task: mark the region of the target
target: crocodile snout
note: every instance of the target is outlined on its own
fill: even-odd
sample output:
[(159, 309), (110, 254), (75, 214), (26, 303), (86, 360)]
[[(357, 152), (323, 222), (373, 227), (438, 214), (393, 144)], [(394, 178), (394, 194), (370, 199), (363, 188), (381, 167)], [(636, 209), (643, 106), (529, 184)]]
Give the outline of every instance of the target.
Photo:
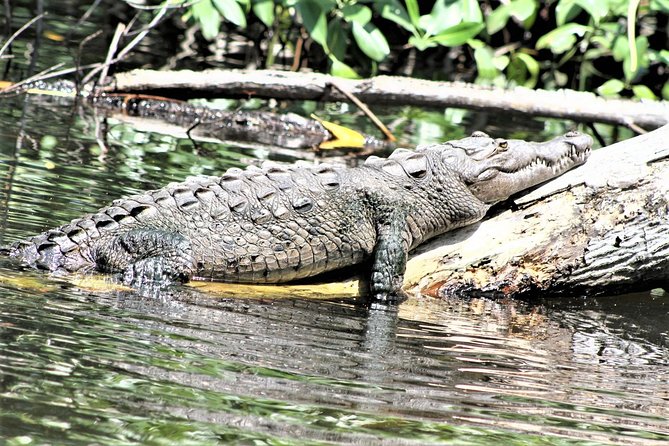
[(566, 142), (570, 144), (579, 152), (585, 152), (589, 150), (594, 142), (591, 136), (581, 133), (577, 131), (570, 131), (563, 136)]

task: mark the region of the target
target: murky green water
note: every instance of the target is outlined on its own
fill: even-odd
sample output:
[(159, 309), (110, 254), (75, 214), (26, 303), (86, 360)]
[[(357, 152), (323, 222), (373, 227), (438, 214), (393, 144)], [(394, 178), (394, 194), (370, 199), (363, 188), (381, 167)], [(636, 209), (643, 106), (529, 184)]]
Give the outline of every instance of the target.
[[(0, 444), (206, 445), (211, 444), (448, 444), (469, 445), (582, 444), (659, 445), (669, 443), (669, 296), (657, 292), (614, 297), (553, 300), (538, 295), (532, 302), (414, 299), (401, 306), (398, 314), (369, 312), (353, 303), (291, 299), (219, 299), (193, 291), (151, 299), (124, 291), (83, 291), (64, 280), (30, 272), (20, 272), (0, 262)], [(0, 99), (0, 243), (8, 243), (96, 209), (121, 196), (198, 174), (212, 174), (262, 158), (289, 160), (314, 154), (202, 143), (196, 148), (186, 139), (136, 129), (135, 124), (107, 120), (109, 151), (102, 151), (96, 140), (96, 128), (105, 127), (104, 120), (87, 110), (33, 96)], [(401, 119), (406, 145), (460, 136), (478, 127), (497, 135), (532, 134), (538, 138), (559, 133), (566, 124), (534, 121), (521, 128), (502, 117), (396, 109), (385, 120)], [(314, 111), (373, 132), (363, 119), (338, 106), (292, 105), (303, 113)], [(47, 42), (48, 53), (41, 65), (69, 57), (66, 49)], [(84, 6), (55, 12), (66, 18), (83, 14)], [(17, 22), (31, 15), (26, 11), (17, 10)], [(80, 34), (86, 35), (94, 25), (86, 23)]]

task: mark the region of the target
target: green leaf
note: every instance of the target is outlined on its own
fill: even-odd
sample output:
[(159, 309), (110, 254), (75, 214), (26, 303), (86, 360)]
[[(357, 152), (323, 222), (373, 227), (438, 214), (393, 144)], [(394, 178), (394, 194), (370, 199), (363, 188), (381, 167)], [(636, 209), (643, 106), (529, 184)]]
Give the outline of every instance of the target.
[(499, 70), (495, 66), (493, 59), (493, 52), (491, 48), (486, 46), (475, 49), (474, 53), (474, 57), (476, 64), (479, 78), (488, 79), (493, 79), (499, 74)]
[(246, 28), (246, 15), (244, 11), (236, 0), (213, 0), (214, 5), (227, 21), (231, 22), (241, 28)]
[(463, 22), (468, 22), (483, 23), (482, 13), (476, 1), (468, 0), (440, 0), (435, 3), (431, 12), (427, 15), (421, 16), (419, 20), (419, 27), (423, 30), (426, 35), (436, 35), (440, 34), (446, 30)]
[(322, 46), (327, 53), (329, 50), (327, 46), (327, 25), (326, 16), (322, 8), (316, 1), (310, 0), (297, 2), (295, 7), (302, 18), (302, 22), (304, 26), (309, 33), (311, 38)]
[(608, 14), (613, 13), (612, 8), (611, 0), (560, 0), (556, 7), (556, 20), (558, 25), (560, 26), (571, 21), (584, 9), (592, 18), (595, 25), (599, 24), (602, 18), (606, 17)]
[(483, 15), (480, 8), (478, 1), (474, 0), (459, 0), (458, 2), (461, 16), (463, 22), (472, 22), (483, 23)]
[(660, 61), (666, 65), (669, 65), (669, 50), (660, 50), (657, 54)]
[(437, 35), (430, 38), (430, 40), (444, 46), (456, 46), (464, 44), (469, 40), (478, 35), (485, 25), (483, 23), (467, 22), (463, 22), (444, 31)]
[(217, 37), (220, 28), (221, 20), (222, 20), (220, 14), (211, 2), (210, 0), (202, 0), (192, 5), (192, 11), (194, 20), (200, 24), (200, 28), (203, 36), (206, 40), (212, 40)]
[(555, 29), (538, 39), (536, 46), (537, 49), (550, 48), (554, 54), (560, 54), (572, 48), (576, 43), (576, 36), (582, 37), (587, 32), (592, 31), (592, 28), (587, 26), (574, 23), (570, 23), (561, 26)]
[(560, 0), (557, 4), (555, 12), (556, 14), (556, 22), (558, 26), (561, 26), (575, 18), (581, 11), (581, 8), (577, 5), (575, 0)]
[(610, 9), (609, 0), (574, 0), (574, 3), (587, 12), (592, 18), (595, 24), (598, 25), (602, 18), (603, 18), (609, 14)]
[(647, 68), (649, 64), (648, 51), (648, 40), (646, 36), (642, 36), (637, 38), (635, 42), (636, 46), (637, 60), (636, 69), (632, 71), (632, 65), (631, 54), (627, 53), (623, 62), (623, 70), (626, 80), (630, 82), (643, 70)]
[(612, 48), (612, 55), (615, 61), (620, 62), (624, 60), (629, 54), (629, 49), (628, 40), (626, 36), (620, 36), (615, 38)]
[(405, 0), (407, 8), (408, 15), (410, 19), (412, 24), (417, 28), (420, 16), (419, 6), (416, 0)]
[(650, 10), (652, 11), (656, 11), (664, 13), (669, 13), (669, 0), (651, 0), (650, 3)]
[(331, 56), (333, 56), (339, 60), (343, 60), (346, 54), (348, 45), (347, 41), (348, 34), (344, 27), (341, 19), (337, 17), (328, 23), (327, 39), (327, 43)]
[(486, 22), (486, 29), (488, 34), (491, 35), (503, 29), (506, 25), (510, 17), (509, 5), (503, 4), (497, 8), (487, 17)]
[(510, 14), (518, 20), (524, 22), (531, 18), (536, 12), (539, 6), (537, 0), (515, 0), (508, 4)]
[(623, 82), (619, 80), (615, 79), (610, 79), (598, 87), (596, 90), (601, 96), (609, 97), (613, 96), (617, 96), (619, 92), (623, 90), (625, 86)]
[(350, 67), (333, 56), (331, 54), (329, 58), (331, 62), (330, 74), (340, 77), (353, 79), (357, 79), (361, 77)]
[(412, 23), (406, 10), (399, 2), (398, 0), (380, 0), (375, 2), (375, 8), (380, 14), (382, 18), (393, 22), (415, 35), (418, 34), (417, 30)]
[(658, 100), (657, 96), (654, 94), (650, 88), (644, 85), (633, 85), (632, 89), (634, 96), (640, 99), (653, 100)]
[(476, 39), (472, 39), (467, 42), (467, 43), (472, 49), (476, 49), (478, 48), (485, 47), (486, 45), (483, 41)]
[(534, 19), (538, 6), (536, 0), (515, 0), (510, 3), (502, 4), (487, 17), (486, 24), (488, 34), (493, 34), (499, 31), (505, 27), (510, 17), (512, 16), (526, 27), (530, 26)]
[(513, 63), (519, 68), (519, 64), (523, 66), (524, 70), (530, 76), (528, 77), (523, 74), (522, 79), (518, 76), (515, 80), (522, 85), (529, 88), (534, 88), (538, 80), (540, 69), (539, 63), (534, 58), (528, 54), (519, 52), (513, 54)]
[(341, 10), (344, 20), (348, 22), (352, 22), (357, 23), (364, 26), (371, 20), (372, 16), (372, 12), (370, 8), (366, 6), (357, 4), (345, 5)]
[(669, 101), (669, 81), (667, 81), (663, 86), (661, 92), (663, 99)]
[(275, 17), (275, 6), (273, 0), (254, 0), (253, 2), (252, 9), (254, 13), (262, 22), (266, 27), (270, 28), (273, 26)]
[(388, 55), (390, 51), (388, 43), (385, 37), (377, 27), (371, 23), (369, 23), (363, 26), (356, 22), (353, 22), (353, 26), (352, 28), (354, 39), (362, 51), (370, 58), (378, 62), (382, 60)]
[(408, 43), (413, 46), (420, 51), (423, 51), (428, 48), (436, 46), (436, 43), (429, 39), (422, 36), (410, 36)]
[(529, 73), (533, 76), (538, 77), (540, 71), (540, 67), (538, 62), (530, 55), (522, 52), (519, 52), (514, 54), (515, 57), (522, 61), (525, 65)]
[(495, 56), (492, 61), (494, 66), (498, 69), (496, 70), (503, 71), (509, 65), (510, 59), (508, 56), (504, 55), (499, 55), (501, 56)]

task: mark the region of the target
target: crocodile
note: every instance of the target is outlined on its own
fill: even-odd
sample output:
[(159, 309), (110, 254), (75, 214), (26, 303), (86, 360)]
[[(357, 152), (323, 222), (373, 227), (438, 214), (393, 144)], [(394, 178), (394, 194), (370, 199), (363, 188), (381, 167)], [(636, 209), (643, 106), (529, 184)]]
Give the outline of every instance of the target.
[(349, 266), (371, 261), (370, 284), (372, 303), (396, 303), (405, 296), (401, 288), (409, 251), (423, 242), (444, 232), (480, 221), (492, 205), (512, 195), (557, 176), (584, 162), (590, 153), (592, 137), (574, 131), (546, 142), (496, 139), (478, 131), (466, 138), (418, 147), (415, 151), (399, 148), (386, 158), (371, 156), (360, 166), (351, 168), (329, 164), (289, 164), (265, 163), (260, 167), (232, 168), (221, 176), (199, 176), (115, 201), (94, 213), (3, 248), (3, 252), (28, 267), (65, 273), (94, 271), (120, 274), (124, 282), (136, 287), (160, 281), (170, 283), (192, 280), (215, 280), (244, 283), (277, 283), (293, 281)]

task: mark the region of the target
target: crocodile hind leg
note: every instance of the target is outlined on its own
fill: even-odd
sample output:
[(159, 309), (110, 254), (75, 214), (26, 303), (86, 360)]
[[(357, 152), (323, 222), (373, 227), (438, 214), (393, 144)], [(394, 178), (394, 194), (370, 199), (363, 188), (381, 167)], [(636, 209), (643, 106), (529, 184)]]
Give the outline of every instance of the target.
[(404, 301), (408, 297), (402, 289), (402, 284), (407, 262), (411, 236), (406, 221), (406, 216), (395, 213), (387, 221), (379, 224), (377, 228), (377, 240), (374, 252), (370, 282), (370, 289), (374, 305), (392, 304)]
[(97, 268), (103, 272), (122, 272), (124, 283), (138, 288), (146, 284), (165, 285), (176, 281), (181, 282), (187, 281), (196, 270), (196, 263), (193, 257), (191, 243), (186, 237), (179, 233), (158, 229), (135, 229), (118, 236), (110, 243), (96, 251), (96, 260)]

